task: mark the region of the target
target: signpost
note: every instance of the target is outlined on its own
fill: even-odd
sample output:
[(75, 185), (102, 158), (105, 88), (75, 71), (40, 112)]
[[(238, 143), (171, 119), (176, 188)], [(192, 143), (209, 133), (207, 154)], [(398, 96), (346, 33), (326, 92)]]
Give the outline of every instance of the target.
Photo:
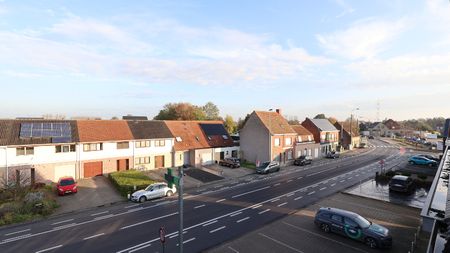
[[(168, 184), (169, 188), (173, 188), (173, 185), (177, 186), (178, 195), (179, 211), (179, 230), (178, 234), (179, 240), (179, 253), (183, 253), (183, 171), (181, 165), (179, 168), (178, 166), (179, 177), (173, 176), (173, 172), (171, 168), (170, 167), (164, 177)], [(160, 230), (160, 237), (161, 235), (161, 228)], [(164, 248), (164, 242), (163, 244), (163, 250)]]
[(159, 232), (160, 236), (160, 240), (162, 244), (163, 249), (163, 253), (165, 252), (165, 231), (164, 227), (160, 227)]

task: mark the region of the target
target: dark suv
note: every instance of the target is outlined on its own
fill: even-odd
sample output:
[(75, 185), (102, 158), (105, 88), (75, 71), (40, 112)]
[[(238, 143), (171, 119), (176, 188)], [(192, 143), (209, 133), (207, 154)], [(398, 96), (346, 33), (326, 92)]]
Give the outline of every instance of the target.
[(309, 156), (305, 156), (303, 155), (301, 156), (296, 159), (295, 158), (294, 165), (298, 165), (302, 166), (304, 165), (311, 164), (312, 162), (312, 158)]
[(405, 193), (410, 193), (413, 189), (414, 191), (414, 184), (413, 180), (409, 177), (401, 175), (397, 175), (393, 176), (389, 183), (389, 190), (392, 191), (400, 192)]
[(348, 211), (335, 208), (323, 207), (317, 211), (314, 222), (317, 226), (325, 232), (332, 232), (363, 242), (371, 248), (388, 248), (392, 246), (392, 237), (388, 229), (380, 225), (371, 222), (359, 215), (355, 213)]
[(226, 166), (232, 168), (239, 168), (240, 166), (240, 162), (238, 158), (226, 158), (224, 159), (220, 161), (219, 160), (219, 165), (224, 166)]

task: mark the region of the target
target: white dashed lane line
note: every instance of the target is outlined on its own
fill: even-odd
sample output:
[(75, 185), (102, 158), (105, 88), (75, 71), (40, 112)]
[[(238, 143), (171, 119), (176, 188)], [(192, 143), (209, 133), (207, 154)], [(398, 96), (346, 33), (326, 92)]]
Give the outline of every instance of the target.
[(290, 193), (286, 195), (286, 197), (290, 197), (294, 195), (294, 193)]
[(25, 229), (23, 230), (17, 231), (6, 234), (3, 236), (7, 236), (16, 234), (26, 232), (32, 230), (30, 229)]
[(331, 187), (335, 186), (336, 184), (337, 183), (333, 183), (332, 185), (331, 183)]
[(341, 183), (346, 181), (347, 180), (342, 180), (340, 181)]
[(221, 230), (226, 228), (226, 226), (222, 226), (222, 227), (217, 228), (213, 230), (209, 231), (209, 233), (214, 233)]
[(202, 205), (196, 206), (193, 208), (196, 209), (201, 208), (207, 205), (203, 204)]
[(311, 191), (313, 192), (309, 192), (308, 195), (311, 195), (315, 193), (315, 191)]
[(219, 221), (216, 220), (212, 221), (208, 223), (201, 225), (204, 227), (205, 227), (218, 222)]
[(294, 200), (298, 200), (304, 197), (302, 196), (298, 196), (300, 197), (294, 198)]
[(97, 234), (89, 237), (84, 238), (83, 240), (87, 240), (98, 237), (104, 235), (104, 233), (99, 233), (101, 234)]
[(229, 216), (232, 217), (236, 216), (240, 214), (242, 214), (242, 212), (236, 212), (238, 213), (234, 213)]
[(263, 204), (258, 204), (260, 205), (257, 205), (253, 207), (252, 208), (252, 209), (256, 209), (263, 206), (261, 205)]
[(216, 201), (217, 203), (225, 201), (227, 199), (221, 199)]
[(102, 212), (91, 214), (91, 216), (98, 216), (99, 215), (108, 213), (110, 211), (106, 211)]
[(65, 220), (53, 223), (50, 225), (55, 225), (68, 222), (75, 220), (73, 219), (67, 219), (69, 220)]
[(273, 202), (271, 203), (279, 201), (281, 199), (278, 198), (270, 201)]
[(64, 245), (60, 245), (56, 246), (49, 248), (37, 251), (36, 252), (36, 253), (40, 253), (56, 249), (61, 247)]
[(321, 191), (326, 189), (328, 187), (324, 187), (322, 188), (318, 189)]
[(267, 212), (271, 210), (272, 209), (267, 209), (265, 210), (260, 212), (257, 214), (262, 214)]
[(242, 219), (241, 219), (235, 222), (238, 223), (242, 222), (249, 219), (250, 219), (250, 217), (246, 217)]
[(278, 186), (282, 183), (278, 183), (274, 185), (274, 187)]
[(285, 202), (278, 205), (278, 207), (279, 207), (283, 206), (287, 204), (287, 202)]

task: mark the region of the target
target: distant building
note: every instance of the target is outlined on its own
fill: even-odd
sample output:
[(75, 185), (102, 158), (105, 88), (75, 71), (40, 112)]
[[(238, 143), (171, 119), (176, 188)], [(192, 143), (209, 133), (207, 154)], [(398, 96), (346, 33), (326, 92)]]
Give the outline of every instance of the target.
[(301, 125), (305, 127), (309, 131), (313, 134), (316, 143), (320, 143), (321, 151), (321, 155), (324, 156), (329, 152), (337, 149), (339, 138), (339, 130), (334, 127), (328, 119), (312, 119), (306, 118)]
[(148, 117), (146, 116), (138, 116), (126, 115), (128, 116), (123, 116), (122, 119), (125, 120), (148, 120)]
[(340, 131), (340, 139), (342, 147), (347, 150), (353, 150), (351, 149), (360, 147), (361, 142), (361, 138), (359, 134), (357, 132), (353, 132), (350, 130), (350, 126), (344, 122), (337, 122), (333, 125)]

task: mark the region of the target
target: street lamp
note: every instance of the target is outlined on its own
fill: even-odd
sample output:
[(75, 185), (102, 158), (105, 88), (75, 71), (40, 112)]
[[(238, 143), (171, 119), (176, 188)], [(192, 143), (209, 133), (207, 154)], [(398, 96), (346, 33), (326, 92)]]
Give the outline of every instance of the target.
[[(269, 161), (272, 161), (272, 142), (271, 127), (271, 113), (269, 113), (269, 137), (270, 143), (269, 147), (270, 147), (269, 157)], [(271, 112), (274, 110), (272, 109), (267, 110), (270, 112)]]

